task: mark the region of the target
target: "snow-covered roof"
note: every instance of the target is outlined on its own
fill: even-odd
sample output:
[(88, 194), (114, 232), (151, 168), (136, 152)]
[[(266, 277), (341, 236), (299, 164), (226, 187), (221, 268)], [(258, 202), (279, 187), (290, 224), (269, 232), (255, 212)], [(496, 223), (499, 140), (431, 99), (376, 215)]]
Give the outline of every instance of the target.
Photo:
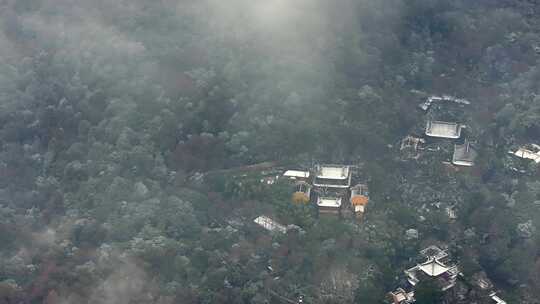
[(446, 122), (438, 121), (432, 121), (430, 120), (427, 122), (425, 134), (428, 136), (442, 138), (456, 139), (460, 137), (463, 126), (457, 123)]
[(436, 277), (446, 272), (450, 269), (436, 259), (431, 259), (426, 262), (420, 265), (419, 266), (420, 270), (422, 270), (427, 275), (432, 277)]
[(472, 147), (471, 146), (469, 142), (468, 141), (461, 145), (457, 145), (457, 143), (454, 147), (454, 151), (453, 155), (452, 162), (454, 165), (463, 166), (472, 166), (474, 165), (474, 161), (476, 158), (477, 154), (476, 150)]
[(275, 231), (279, 232), (284, 233), (288, 230), (285, 226), (278, 223), (266, 216), (260, 216), (255, 219), (254, 218), (254, 222), (267, 230), (271, 231)]
[(490, 298), (497, 304), (506, 304), (507, 302), (502, 299), (498, 296), (497, 296), (495, 292), (494, 292), (490, 294)]
[(291, 178), (309, 178), (310, 174), (310, 172), (309, 171), (291, 170), (287, 170), (283, 175), (283, 176)]
[[(448, 257), (448, 253), (437, 246), (433, 245), (420, 251), (421, 255), (427, 259), (426, 262), (419, 264), (412, 268), (405, 270), (409, 282), (414, 286), (419, 282), (419, 278), (417, 276), (417, 272), (421, 271), (427, 275), (433, 277), (437, 277), (442, 274), (447, 273), (451, 278), (457, 276), (458, 270), (455, 265), (451, 266), (447, 266), (443, 260)], [(449, 284), (446, 288), (453, 286), (452, 279), (451, 279)]]
[(352, 171), (350, 166), (340, 165), (319, 165), (315, 167), (315, 178), (312, 184), (317, 187), (334, 188), (340, 188), (342, 189), (349, 188), (351, 183)]
[(431, 96), (426, 99), (427, 100), (418, 106), (425, 111), (427, 111), (433, 102), (443, 101), (456, 102), (454, 103), (469, 105), (470, 103), (467, 99), (457, 98), (453, 96), (447, 95), (443, 95), (441, 96)]
[(348, 178), (350, 173), (350, 167), (348, 166), (320, 166), (317, 171), (317, 178), (325, 179), (329, 179), (344, 180)]
[(365, 206), (361, 205), (355, 205), (354, 208), (354, 212), (357, 213), (364, 213), (365, 211)]
[(521, 158), (528, 159), (530, 159), (536, 162), (536, 163), (540, 163), (540, 146), (536, 145), (532, 145), (533, 149), (535, 150), (524, 148), (526, 147), (522, 147), (517, 150), (513, 152), (509, 150), (509, 153)]
[(342, 202), (342, 198), (340, 197), (318, 197), (317, 200), (317, 205), (320, 207), (334, 208), (338, 208), (340, 207)]

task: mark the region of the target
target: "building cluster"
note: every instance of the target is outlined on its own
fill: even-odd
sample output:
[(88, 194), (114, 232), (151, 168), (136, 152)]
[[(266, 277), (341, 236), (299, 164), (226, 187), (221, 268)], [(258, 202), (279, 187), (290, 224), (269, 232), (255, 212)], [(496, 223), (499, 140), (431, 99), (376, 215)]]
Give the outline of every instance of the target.
[[(369, 202), (369, 192), (367, 184), (357, 184), (352, 187), (353, 173), (353, 167), (345, 165), (316, 165), (310, 170), (288, 170), (283, 173), (276, 174), (276, 170), (263, 171), (257, 182), (260, 184), (271, 185), (281, 179), (285, 179), (289, 181), (293, 184), (293, 192), (291, 198), (292, 202), (296, 204), (315, 204), (320, 214), (342, 214), (348, 212), (353, 212), (357, 218), (362, 218)], [(285, 226), (265, 215), (260, 215), (252, 221), (264, 229), (274, 233), (285, 233), (293, 228), (299, 228), (294, 225)], [(242, 186), (242, 181), (249, 176), (243, 173), (238, 182), (239, 186)]]
[(366, 207), (369, 201), (369, 192), (366, 184), (357, 184), (352, 186), (353, 167), (344, 165), (315, 165), (310, 171), (288, 170), (282, 175), (295, 183), (295, 190), (292, 196), (293, 203), (301, 203), (305, 204), (312, 203), (316, 204), (320, 213), (339, 214), (351, 210), (357, 217), (361, 218), (366, 211)]
[(420, 255), (423, 261), (404, 271), (407, 282), (407, 286), (403, 286), (398, 288), (394, 291), (388, 293), (388, 299), (391, 304), (410, 304), (416, 302), (414, 289), (422, 280), (431, 280), (435, 282), (437, 287), (442, 291), (446, 291), (454, 287), (459, 273), (459, 269), (457, 265), (450, 262), (450, 258), (447, 251), (437, 246), (431, 246), (420, 251)]
[[(451, 163), (456, 166), (465, 166), (469, 167), (474, 165), (474, 162), (477, 156), (477, 152), (467, 138), (462, 139), (462, 131), (467, 127), (459, 122), (435, 120), (428, 117), (426, 124), (424, 133), (427, 138), (452, 140), (454, 143), (454, 149)], [(423, 145), (426, 143), (426, 139), (410, 136), (406, 136), (401, 142), (400, 151), (409, 151), (409, 158), (418, 159), (420, 155), (418, 151), (423, 149)], [(425, 111), (428, 111), (434, 102), (451, 102), (469, 106), (469, 101), (451, 96), (444, 95), (442, 96), (434, 96), (428, 97), (424, 103), (420, 104), (420, 108)]]
[[(458, 282), (458, 278), (463, 276), (459, 269), (458, 265), (452, 262), (447, 249), (436, 246), (430, 246), (420, 251), (421, 262), (403, 272), (407, 281), (406, 286), (402, 286), (388, 293), (387, 298), (387, 302), (393, 304), (409, 304), (416, 303), (415, 293), (415, 289), (423, 280), (430, 280), (435, 283), (436, 288), (445, 293), (454, 288)], [(471, 279), (474, 286), (485, 295), (485, 299), (494, 304), (507, 304), (497, 294), (493, 289), (493, 285), (486, 276), (485, 273), (476, 273)]]
[[(456, 166), (473, 166), (477, 156), (477, 152), (467, 138), (462, 139), (462, 131), (467, 127), (459, 122), (435, 120), (428, 118), (425, 129), (425, 135), (429, 138), (435, 138), (446, 139), (455, 141), (453, 154), (451, 162)], [(419, 104), (419, 108), (428, 113), (435, 103), (453, 103), (461, 105), (470, 105), (470, 102), (467, 100), (448, 95), (434, 96), (427, 97), (425, 101)], [(518, 147), (516, 150), (510, 150), (508, 153), (516, 157), (533, 161), (537, 164), (540, 164), (540, 145), (536, 144), (529, 144)], [(412, 159), (418, 159), (420, 155), (419, 151), (423, 149), (422, 146), (426, 143), (425, 139), (411, 136), (408, 136), (402, 140), (400, 149), (403, 151), (411, 151), (407, 158)]]

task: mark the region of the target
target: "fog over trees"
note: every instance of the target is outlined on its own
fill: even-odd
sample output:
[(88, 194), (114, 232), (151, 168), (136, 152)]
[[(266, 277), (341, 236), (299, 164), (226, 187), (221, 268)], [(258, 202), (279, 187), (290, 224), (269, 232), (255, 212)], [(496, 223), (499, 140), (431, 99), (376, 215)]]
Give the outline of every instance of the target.
[[(0, 0), (0, 304), (269, 303), (384, 303), (387, 292), (405, 284), (402, 271), (413, 266), (420, 250), (432, 244), (444, 245), (461, 268), (464, 288), (441, 294), (430, 282), (421, 284), (418, 303), (492, 303), (490, 298), (472, 288), (469, 279), (482, 272), (507, 303), (536, 303), (540, 290), (540, 164), (507, 153), (528, 144), (540, 144), (540, 6), (533, 0), (152, 0)], [(319, 214), (315, 203), (291, 203), (294, 187), (281, 176), (285, 169), (309, 169), (315, 163), (354, 164), (358, 178), (370, 185), (370, 203), (363, 220)], [(405, 158), (400, 142), (407, 134), (423, 138), (427, 118), (465, 123), (464, 134), (478, 153), (473, 168), (451, 166), (453, 142), (428, 139), (418, 157)], [(446, 94), (466, 99), (471, 105), (437, 103), (425, 112), (417, 106), (430, 96)], [(268, 215), (288, 228), (286, 233), (270, 233), (252, 222), (258, 215)]]

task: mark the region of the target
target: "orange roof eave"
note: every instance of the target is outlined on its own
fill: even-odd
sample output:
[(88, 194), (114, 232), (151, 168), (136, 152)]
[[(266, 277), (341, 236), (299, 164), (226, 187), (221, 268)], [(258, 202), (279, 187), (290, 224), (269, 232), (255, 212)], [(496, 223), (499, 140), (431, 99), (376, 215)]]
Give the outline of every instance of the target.
[(351, 201), (352, 205), (356, 206), (357, 205), (367, 205), (369, 201), (369, 198), (365, 196), (361, 195), (357, 195), (353, 197), (352, 196)]

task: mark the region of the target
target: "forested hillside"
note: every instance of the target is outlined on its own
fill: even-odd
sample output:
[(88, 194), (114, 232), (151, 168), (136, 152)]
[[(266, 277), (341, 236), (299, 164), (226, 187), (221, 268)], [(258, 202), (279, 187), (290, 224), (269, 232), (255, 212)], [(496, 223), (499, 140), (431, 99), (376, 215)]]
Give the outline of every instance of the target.
[[(523, 144), (540, 143), (540, 5), (532, 0), (225, 0), (0, 0), (0, 304), (29, 303), (63, 304), (106, 303), (293, 303), (303, 294), (305, 303), (382, 303), (418, 250), (433, 242), (446, 243), (460, 262), (465, 276), (483, 270), (510, 303), (536, 303), (540, 292), (540, 186), (538, 164), (510, 156), (507, 151)], [(304, 167), (316, 162), (359, 164), (370, 186), (373, 206), (361, 223), (334, 217), (320, 217), (313, 206), (291, 205), (289, 185), (238, 182), (238, 168), (264, 162), (291, 167)], [(422, 134), (425, 115), (417, 106), (432, 94), (451, 94), (471, 101), (463, 116), (479, 153), (475, 167), (464, 171), (447, 167), (445, 153), (431, 153), (417, 161), (400, 161), (399, 141), (408, 134)], [(288, 234), (274, 235), (253, 225), (253, 217), (268, 213), (286, 225), (296, 225)], [(454, 206), (458, 219), (449, 219), (437, 202)], [(485, 299), (469, 292), (463, 303), (484, 303)], [(406, 238), (407, 229), (417, 230), (420, 238)]]

